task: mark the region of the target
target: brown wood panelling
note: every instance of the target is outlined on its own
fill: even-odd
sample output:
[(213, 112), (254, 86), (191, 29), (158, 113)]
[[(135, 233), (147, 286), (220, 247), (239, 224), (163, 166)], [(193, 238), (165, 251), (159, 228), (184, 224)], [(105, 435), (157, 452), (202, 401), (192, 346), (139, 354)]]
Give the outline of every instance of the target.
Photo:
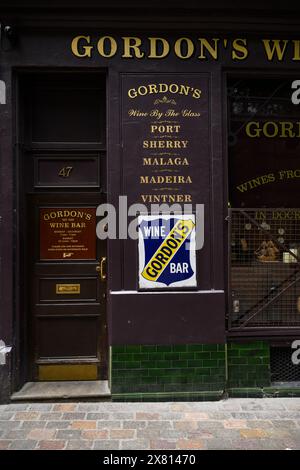
[[(96, 275), (90, 278), (80, 277), (72, 278), (68, 277), (58, 278), (40, 278), (39, 283), (39, 302), (63, 302), (67, 301), (78, 302), (100, 302), (97, 286), (98, 278)], [(78, 293), (73, 290), (68, 290), (70, 291), (60, 289), (60, 292), (56, 292), (59, 290), (56, 286), (74, 286), (72, 285), (79, 286)]]
[(65, 188), (80, 188), (84, 187), (89, 188), (93, 187), (100, 188), (100, 173), (99, 169), (101, 156), (99, 154), (93, 155), (88, 154), (86, 155), (77, 155), (69, 156), (63, 155), (37, 156), (33, 155), (34, 163), (34, 186), (37, 188)]
[[(78, 372), (76, 364), (92, 365), (92, 378), (107, 379), (106, 281), (101, 281), (96, 269), (102, 257), (106, 257), (106, 243), (96, 238), (96, 207), (105, 201), (105, 87), (102, 73), (89, 75), (57, 73), (45, 74), (36, 73), (26, 77), (21, 81), (20, 94), (23, 105), (22, 138), (25, 150), (21, 154), (20, 169), (24, 183), (24, 224), (26, 237), (23, 248), (27, 256), (26, 287), (28, 294), (28, 341), (30, 351), (28, 380), (54, 380), (57, 373), (57, 380), (71, 380), (88, 378), (85, 373)], [(45, 368), (49, 363), (53, 366), (51, 370)], [(59, 364), (64, 364), (64, 368), (59, 368)]]

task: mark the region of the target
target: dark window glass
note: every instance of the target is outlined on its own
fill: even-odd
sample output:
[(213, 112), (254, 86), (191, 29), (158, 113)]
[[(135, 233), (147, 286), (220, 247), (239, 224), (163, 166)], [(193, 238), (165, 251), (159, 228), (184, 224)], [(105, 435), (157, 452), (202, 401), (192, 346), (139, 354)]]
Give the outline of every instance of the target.
[(228, 101), (229, 119), (228, 140), (229, 200), (231, 207), (299, 207), (300, 187), (300, 105), (294, 105), (290, 99), (294, 90), (291, 87), (293, 81), (300, 77), (293, 77), (248, 79), (242, 78), (231, 78), (228, 82)]

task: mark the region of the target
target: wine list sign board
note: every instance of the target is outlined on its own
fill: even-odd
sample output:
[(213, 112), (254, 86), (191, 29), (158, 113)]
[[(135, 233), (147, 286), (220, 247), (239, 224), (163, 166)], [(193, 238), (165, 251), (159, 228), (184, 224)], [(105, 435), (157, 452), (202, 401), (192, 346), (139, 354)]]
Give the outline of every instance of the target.
[(147, 206), (151, 204), (191, 204), (208, 202), (209, 174), (209, 79), (207, 74), (190, 74), (159, 74), (143, 75), (123, 74), (122, 79), (122, 141), (124, 176), (124, 192), (128, 197), (130, 203), (141, 203)]
[(92, 259), (96, 258), (96, 208), (76, 208), (40, 208), (40, 260), (71, 260)]

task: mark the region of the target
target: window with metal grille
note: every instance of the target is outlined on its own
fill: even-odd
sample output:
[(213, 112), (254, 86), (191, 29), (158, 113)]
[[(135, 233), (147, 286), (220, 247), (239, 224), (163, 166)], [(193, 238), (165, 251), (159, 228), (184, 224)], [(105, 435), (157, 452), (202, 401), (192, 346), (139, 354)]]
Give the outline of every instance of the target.
[(300, 326), (300, 210), (290, 209), (230, 209), (230, 284), (229, 319), (231, 327), (277, 326)]
[(276, 76), (272, 75), (259, 77), (249, 74), (239, 74), (228, 79), (228, 160), (229, 250), (229, 276), (228, 315), (230, 328), (265, 327), (300, 327), (300, 321), (300, 141), (300, 106), (295, 106), (291, 101), (291, 87), (295, 76), (289, 75)]
[(293, 350), (288, 347), (271, 347), (270, 352), (271, 381), (272, 383), (285, 382), (296, 382), (300, 385), (300, 364), (298, 365), (293, 364), (291, 358)]

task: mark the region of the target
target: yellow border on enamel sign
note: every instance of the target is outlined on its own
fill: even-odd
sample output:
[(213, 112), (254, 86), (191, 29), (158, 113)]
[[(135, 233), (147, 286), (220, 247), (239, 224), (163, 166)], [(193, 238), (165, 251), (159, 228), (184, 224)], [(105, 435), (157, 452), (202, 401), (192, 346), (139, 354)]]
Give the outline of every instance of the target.
[(145, 267), (142, 272), (142, 276), (146, 279), (150, 281), (156, 281), (162, 273), (192, 231), (195, 225), (193, 221), (189, 219), (188, 220), (180, 219), (176, 223), (172, 229), (166, 237), (160, 246), (154, 254)]

